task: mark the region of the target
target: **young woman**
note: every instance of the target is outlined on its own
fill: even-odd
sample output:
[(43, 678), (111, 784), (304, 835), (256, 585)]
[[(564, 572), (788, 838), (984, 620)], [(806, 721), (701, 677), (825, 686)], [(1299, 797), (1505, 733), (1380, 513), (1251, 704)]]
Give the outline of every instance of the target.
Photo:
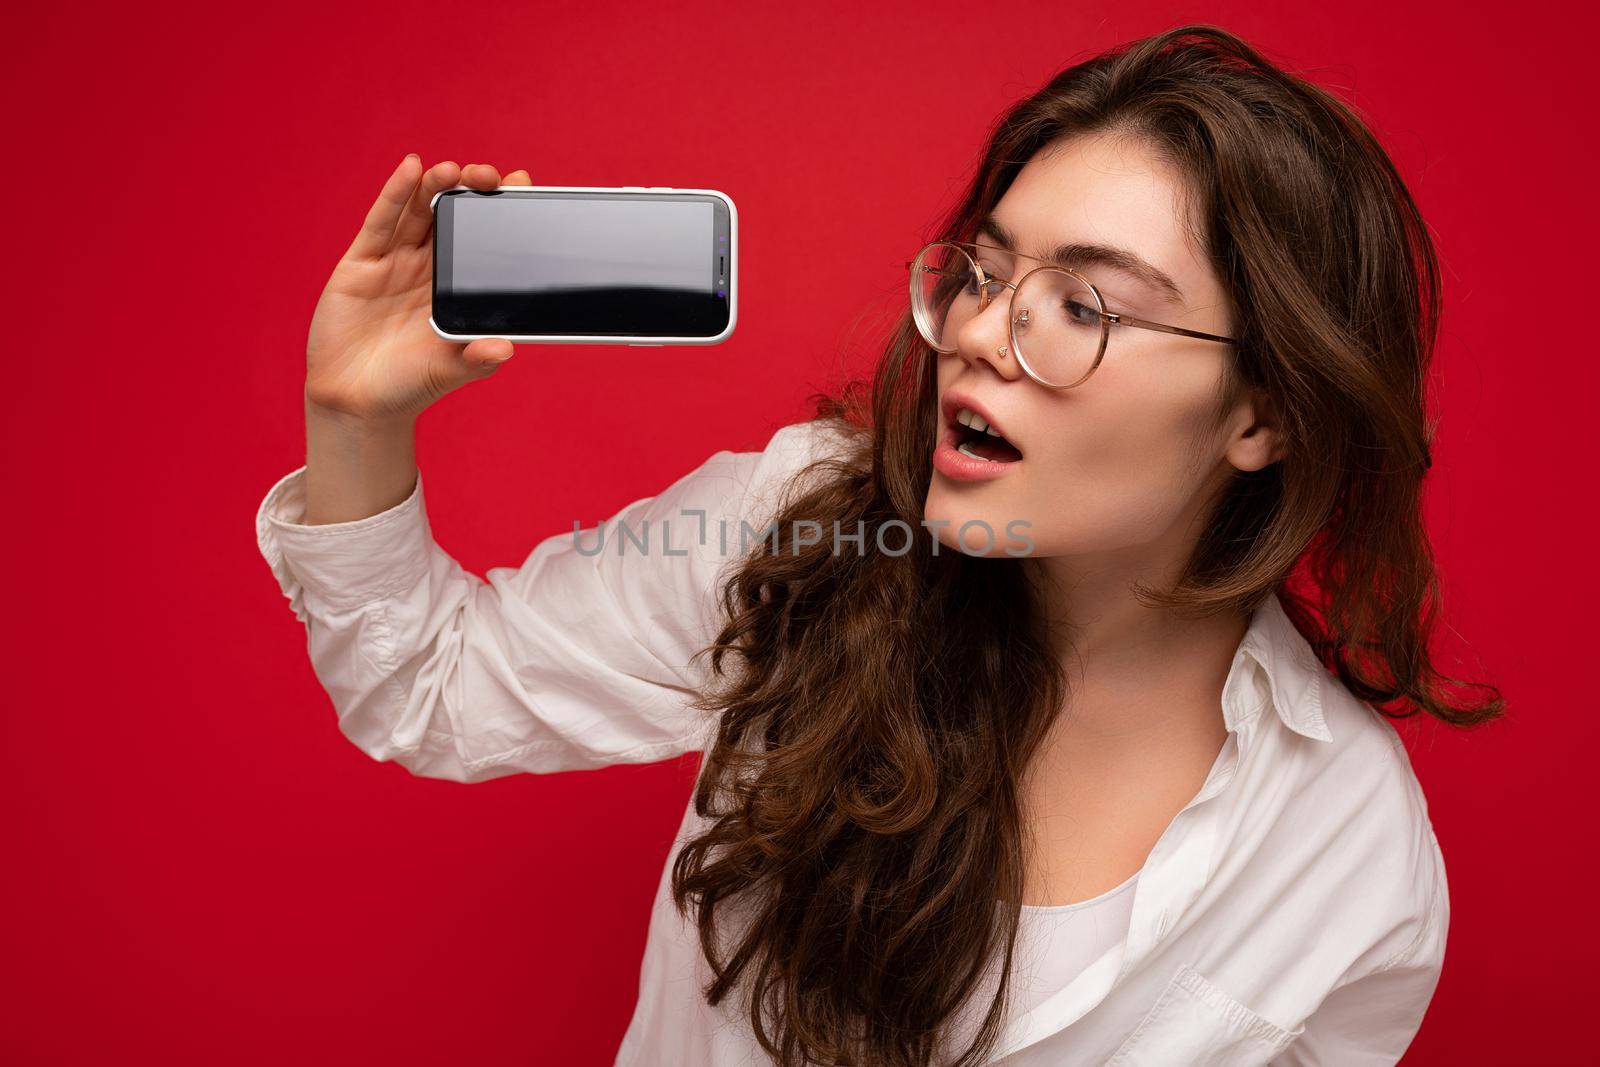
[(531, 183), (527, 171), (402, 160), (328, 284), (309, 330), (306, 464), (273, 487), (258, 513), (259, 545), (308, 634), (311, 659), (355, 745), (422, 775), (465, 781), (706, 754), (655, 902), (634, 1016), (618, 1064), (1390, 1064), (1417, 1031), (1442, 969), (1449, 910), (1445, 868), (1419, 786), (1390, 718), (1423, 712), (1464, 727), (1499, 715), (1498, 694), (1472, 707), (1450, 704), (1425, 646), (1437, 586), (1419, 510), (1430, 439), (1422, 389), (1438, 318), (1437, 263), (1418, 210), (1379, 144), (1348, 108), (1217, 28), (1188, 26), (1071, 67), (1002, 117), (973, 183), (928, 247), (909, 251), (910, 300), (870, 389), (851, 387), (753, 453), (723, 452), (597, 529), (543, 540), (520, 567), (469, 574), (432, 540), (411, 441), (416, 415), (454, 387), (491, 374), (514, 350), (502, 339), (452, 346), (429, 331), (429, 200), (441, 187)]

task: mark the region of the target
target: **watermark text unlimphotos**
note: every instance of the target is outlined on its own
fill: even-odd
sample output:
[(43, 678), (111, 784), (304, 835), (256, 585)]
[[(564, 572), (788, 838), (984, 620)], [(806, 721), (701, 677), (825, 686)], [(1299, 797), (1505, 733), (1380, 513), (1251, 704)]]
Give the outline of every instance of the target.
[[(576, 550), (583, 556), (596, 556), (607, 550), (608, 539), (616, 554), (688, 556), (691, 543), (704, 547), (714, 540), (723, 556), (736, 549), (741, 556), (755, 543), (766, 541), (774, 554), (782, 551), (779, 522), (775, 519), (759, 529), (740, 519), (735, 530), (727, 519), (717, 519), (714, 530), (704, 509), (682, 509), (676, 514), (685, 521), (675, 525), (673, 519), (641, 520), (636, 528), (626, 520), (599, 521), (586, 546), (580, 521), (574, 519), (572, 536)], [(869, 533), (865, 520), (857, 520), (853, 530), (835, 520), (827, 532), (822, 523), (812, 520), (792, 521), (788, 553), (797, 556), (803, 548), (831, 542), (831, 554), (838, 556), (853, 550), (859, 556), (873, 550), (892, 556), (901, 556), (910, 551), (917, 533), (910, 523), (897, 519), (878, 524)], [(988, 555), (998, 546), (994, 528), (982, 519), (971, 519), (956, 527), (956, 538), (967, 554)], [(1020, 549), (1008, 545), (1003, 554), (1014, 557), (1031, 555), (1035, 543), (1021, 530), (1032, 526), (1027, 520), (1013, 519), (1005, 524), (1006, 537), (1023, 543)], [(935, 531), (951, 525), (951, 520), (920, 520), (917, 525), (931, 532), (932, 554), (937, 556), (942, 545)]]

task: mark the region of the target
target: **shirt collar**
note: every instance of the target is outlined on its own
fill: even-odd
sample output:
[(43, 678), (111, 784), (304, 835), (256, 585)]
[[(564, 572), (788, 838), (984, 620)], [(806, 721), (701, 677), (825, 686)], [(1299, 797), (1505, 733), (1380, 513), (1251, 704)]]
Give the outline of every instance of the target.
[(1323, 689), (1329, 675), (1307, 641), (1287, 615), (1276, 590), (1257, 607), (1237, 652), (1224, 687), (1223, 709), (1227, 728), (1233, 732), (1254, 721), (1263, 709), (1258, 690), (1250, 684), (1246, 673), (1258, 667), (1264, 675), (1272, 704), (1279, 718), (1295, 733), (1326, 742), (1333, 739), (1323, 713)]

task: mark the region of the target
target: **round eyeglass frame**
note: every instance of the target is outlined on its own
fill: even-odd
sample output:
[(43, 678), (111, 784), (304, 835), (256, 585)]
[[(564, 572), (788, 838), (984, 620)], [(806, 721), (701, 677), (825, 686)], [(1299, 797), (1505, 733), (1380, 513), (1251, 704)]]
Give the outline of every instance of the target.
[[(925, 322), (919, 286), (918, 268), (928, 273), (939, 273), (921, 263), (930, 250), (941, 245), (950, 245), (965, 257), (980, 279), (980, 304), (976, 314), (982, 314), (992, 299), (989, 286), (992, 281), (1009, 288), (1007, 325), (1010, 350), (1028, 377), (1047, 388), (1060, 390), (1076, 387), (1088, 379), (1098, 367), (1106, 351), (1111, 325), (1121, 325), (1169, 333), (1219, 343), (1237, 345), (1236, 339), (1156, 322), (1105, 310), (1104, 301), (1097, 287), (1079, 271), (1005, 249), (973, 242), (941, 240), (927, 244), (905, 266), (911, 271), (910, 284), (913, 318), (920, 334), (937, 352), (948, 354), (956, 351), (956, 346), (941, 347), (930, 339), (931, 331)], [(1023, 354), (1017, 338), (1019, 315), (1014, 303), (1017, 292), (1029, 277), (1041, 271), (1052, 271), (1069, 275), (1087, 288), (1095, 301), (1095, 310), (1100, 322), (1100, 334), (1096, 353), (1087, 371), (1076, 381), (1064, 385), (1051, 382), (1035, 371)], [(969, 250), (982, 248), (1042, 263), (1014, 282), (987, 274)], [(1023, 308), (1020, 315), (1026, 316), (1030, 309)]]

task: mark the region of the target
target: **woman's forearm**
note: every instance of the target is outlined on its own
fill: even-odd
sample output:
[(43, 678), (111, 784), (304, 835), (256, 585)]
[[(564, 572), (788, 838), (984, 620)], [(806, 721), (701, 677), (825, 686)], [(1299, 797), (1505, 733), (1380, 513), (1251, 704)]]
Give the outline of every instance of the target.
[(414, 488), (418, 471), (415, 462), (415, 418), (407, 417), (386, 420), (356, 417), (319, 407), (307, 399), (305, 408), (307, 441), (304, 524), (315, 525), (351, 521), (375, 515), (407, 500)]

